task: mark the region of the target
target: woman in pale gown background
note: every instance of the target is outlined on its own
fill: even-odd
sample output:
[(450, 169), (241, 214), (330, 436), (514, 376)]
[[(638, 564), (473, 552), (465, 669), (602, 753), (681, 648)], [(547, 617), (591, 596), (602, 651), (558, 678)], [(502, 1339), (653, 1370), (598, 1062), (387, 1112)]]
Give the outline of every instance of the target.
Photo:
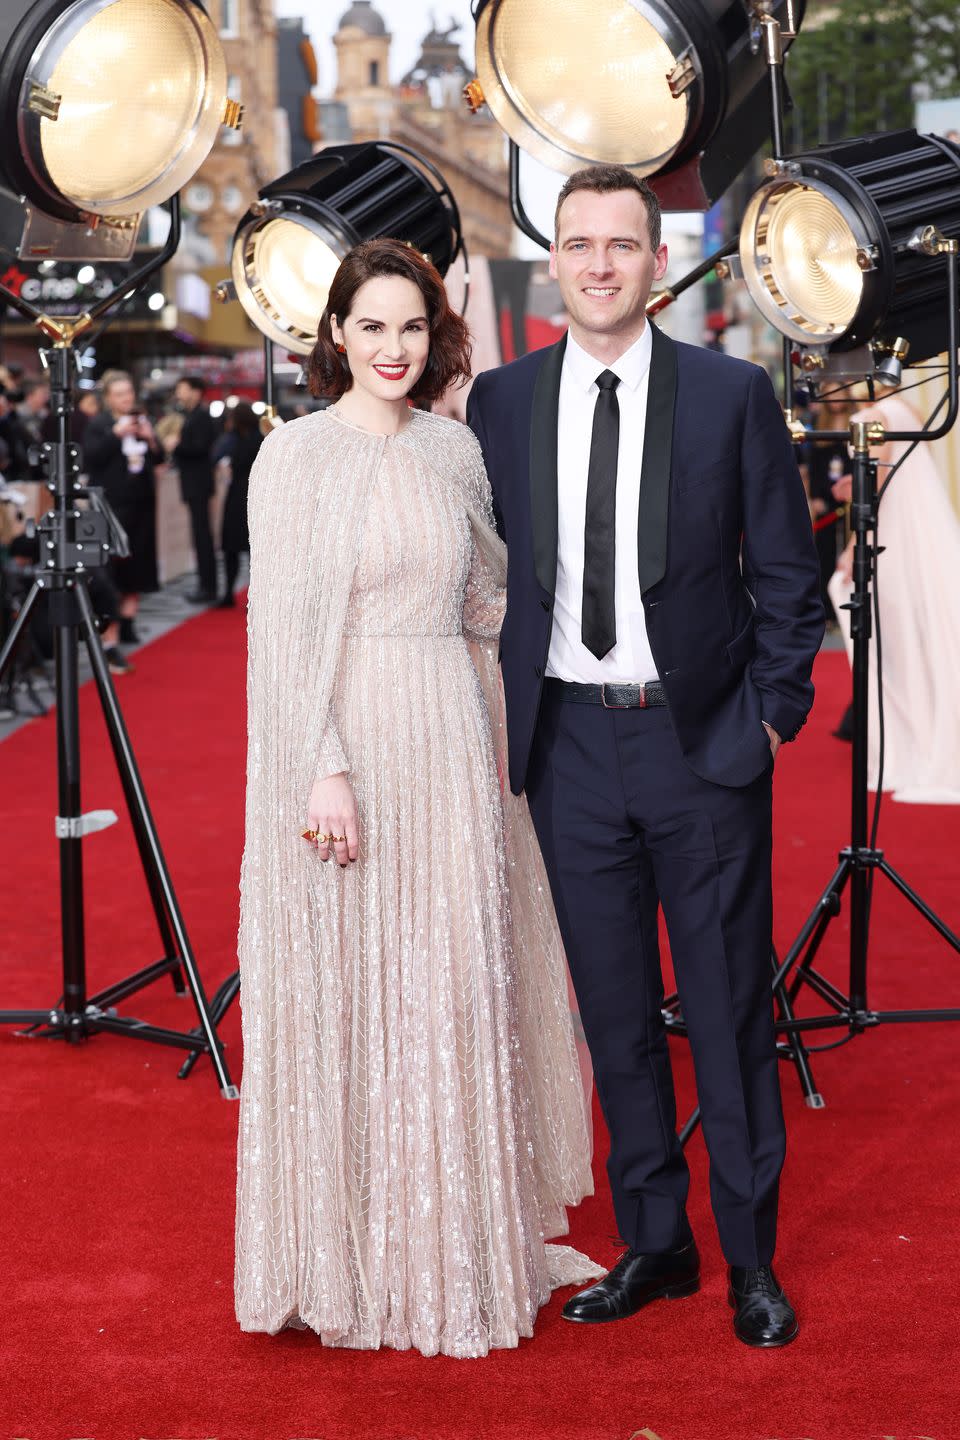
[[(896, 800), (909, 803), (960, 803), (960, 525), (928, 443), (920, 443), (905, 459), (882, 497), (878, 513), (878, 538), (882, 551), (877, 564), (877, 595), (881, 620), (885, 738), (883, 787)], [(879, 421), (887, 431), (919, 431), (923, 422), (904, 397), (893, 393), (854, 413), (853, 421)], [(875, 638), (869, 649), (868, 786), (876, 791), (879, 775), (879, 721)], [(852, 538), (827, 587), (852, 659), (849, 612), (843, 608), (852, 592)], [(888, 441), (877, 450), (879, 487), (910, 446), (909, 442)], [(849, 478), (834, 487), (838, 498), (850, 500)]]
[(603, 1273), (570, 1247), (544, 1244), (567, 1229), (565, 1208), (592, 1191), (586, 1109), (569, 1009), (564, 958), (525, 802), (501, 794), (502, 719), (495, 648), (504, 607), (505, 553), (493, 529), (490, 490), (476, 441), (463, 424), (409, 407), (408, 399), (431, 401), (468, 372), (468, 336), (432, 266), (400, 243), (380, 239), (355, 248), (334, 279), (311, 365), (311, 387), (337, 403), (271, 433), (251, 472), (247, 799), (239, 942), (244, 1055), (238, 1142), (235, 1296), (238, 1321), (247, 1332), (310, 1327), (330, 1346), (411, 1348), (466, 1357), (517, 1344), (554, 1288)]

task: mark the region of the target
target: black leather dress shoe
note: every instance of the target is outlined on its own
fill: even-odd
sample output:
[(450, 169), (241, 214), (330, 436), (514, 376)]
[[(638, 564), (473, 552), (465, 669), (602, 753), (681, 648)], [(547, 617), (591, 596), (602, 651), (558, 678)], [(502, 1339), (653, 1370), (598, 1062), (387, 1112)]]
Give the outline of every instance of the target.
[(602, 1323), (627, 1318), (652, 1301), (662, 1298), (674, 1299), (692, 1295), (700, 1289), (699, 1254), (693, 1241), (673, 1251), (650, 1254), (638, 1254), (627, 1249), (604, 1279), (577, 1294), (563, 1306), (562, 1316), (567, 1320), (580, 1323)]
[(774, 1348), (788, 1344), (798, 1336), (799, 1328), (795, 1312), (775, 1276), (772, 1267), (744, 1268), (730, 1266), (729, 1304), (735, 1309), (734, 1329), (738, 1338), (746, 1344), (758, 1348)]
[(186, 595), (186, 599), (190, 604), (199, 605), (211, 606), (216, 603), (216, 593), (200, 589), (196, 589)]

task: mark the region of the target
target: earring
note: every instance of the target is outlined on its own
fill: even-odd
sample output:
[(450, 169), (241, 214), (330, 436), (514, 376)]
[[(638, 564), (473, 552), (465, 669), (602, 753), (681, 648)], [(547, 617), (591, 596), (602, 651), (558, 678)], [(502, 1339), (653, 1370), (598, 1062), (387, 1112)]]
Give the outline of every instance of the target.
[(346, 347), (341, 343), (336, 343), (335, 346), (336, 351), (340, 354), (346, 354)]

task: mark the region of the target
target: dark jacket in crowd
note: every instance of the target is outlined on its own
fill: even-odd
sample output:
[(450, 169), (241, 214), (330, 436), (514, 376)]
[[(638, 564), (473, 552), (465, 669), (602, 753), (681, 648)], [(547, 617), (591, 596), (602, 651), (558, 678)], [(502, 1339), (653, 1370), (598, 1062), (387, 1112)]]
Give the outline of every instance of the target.
[(191, 500), (209, 498), (214, 490), (212, 452), (217, 436), (217, 426), (206, 405), (201, 403), (186, 415), (180, 439), (172, 458), (179, 471), (182, 497), (185, 503), (189, 504)]
[(131, 552), (129, 559), (115, 561), (113, 567), (115, 582), (122, 595), (157, 590), (155, 467), (164, 457), (160, 446), (150, 447), (133, 458), (125, 452), (121, 440), (114, 432), (115, 417), (108, 412), (91, 418), (84, 434), (84, 465), (92, 485), (101, 487), (128, 536)]
[(247, 520), (247, 503), (249, 475), (263, 439), (258, 430), (251, 433), (226, 433), (218, 443), (216, 452), (217, 458), (230, 459), (231, 477), (224, 504), (221, 534), (221, 549), (225, 552), (248, 552), (250, 547)]

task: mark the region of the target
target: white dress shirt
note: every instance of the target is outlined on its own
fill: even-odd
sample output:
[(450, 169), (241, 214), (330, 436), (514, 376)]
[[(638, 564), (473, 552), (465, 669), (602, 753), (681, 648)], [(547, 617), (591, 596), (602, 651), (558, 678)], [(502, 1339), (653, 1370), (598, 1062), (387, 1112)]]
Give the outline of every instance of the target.
[[(592, 683), (642, 683), (658, 678), (647, 636), (638, 575), (638, 513), (652, 335), (647, 323), (641, 336), (615, 363), (607, 365), (593, 358), (568, 334), (561, 374), (558, 425), (558, 556), (553, 625), (546, 674), (563, 680)], [(595, 378), (607, 368), (620, 378), (616, 393), (620, 414), (615, 530), (615, 585), (616, 643), (603, 659), (597, 659), (582, 642), (581, 632), (586, 504), (589, 460), (597, 387)]]

